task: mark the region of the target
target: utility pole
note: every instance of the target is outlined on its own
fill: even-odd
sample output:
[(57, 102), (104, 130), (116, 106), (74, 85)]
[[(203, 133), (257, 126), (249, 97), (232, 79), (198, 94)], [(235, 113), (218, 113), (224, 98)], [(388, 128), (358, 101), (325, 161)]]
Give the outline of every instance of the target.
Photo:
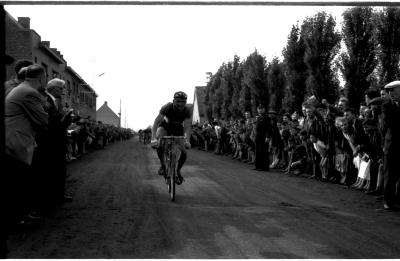
[(119, 127), (121, 127), (121, 98), (120, 100), (120, 104), (119, 117)]

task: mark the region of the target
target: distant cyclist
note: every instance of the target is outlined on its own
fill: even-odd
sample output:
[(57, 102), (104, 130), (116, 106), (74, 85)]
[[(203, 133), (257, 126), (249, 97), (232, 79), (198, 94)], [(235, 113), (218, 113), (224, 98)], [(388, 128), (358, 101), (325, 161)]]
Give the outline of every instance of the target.
[(180, 171), (186, 160), (187, 156), (185, 148), (190, 148), (191, 122), (191, 111), (186, 104), (187, 100), (187, 95), (183, 92), (179, 91), (174, 94), (173, 101), (168, 103), (161, 108), (159, 114), (156, 118), (152, 127), (152, 145), (157, 144), (157, 154), (160, 160), (161, 164), (158, 174), (164, 176), (166, 175), (166, 170), (165, 163), (163, 159), (163, 146), (160, 146), (160, 141), (163, 136), (185, 136), (184, 144), (181, 144), (181, 156), (178, 162), (177, 173), (177, 179), (176, 183), (179, 185), (184, 181)]

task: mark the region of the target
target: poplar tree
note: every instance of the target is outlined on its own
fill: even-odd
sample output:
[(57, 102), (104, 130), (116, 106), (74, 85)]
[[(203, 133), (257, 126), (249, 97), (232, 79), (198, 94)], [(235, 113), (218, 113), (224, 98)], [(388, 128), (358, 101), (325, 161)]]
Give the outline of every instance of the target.
[(212, 75), (206, 87), (206, 94), (205, 98), (206, 112), (208, 119), (218, 118), (220, 117), (221, 107), (220, 103), (218, 103), (218, 100), (222, 100), (222, 92), (220, 88), (222, 66), (221, 66), (216, 73)]
[(287, 82), (287, 88), (285, 93), (284, 102), (285, 110), (291, 112), (296, 111), (300, 111), (302, 103), (304, 99), (306, 89), (307, 71), (307, 67), (304, 61), (305, 50), (306, 48), (304, 41), (300, 33), (300, 29), (297, 25), (292, 27), (290, 34), (289, 33), (287, 44), (283, 51), (283, 61), (285, 70), (285, 74)]
[[(250, 91), (250, 96), (247, 96), (246, 99), (250, 99), (250, 108), (245, 109), (255, 112), (258, 104), (263, 104), (267, 109), (268, 107), (269, 98), (265, 75), (266, 61), (264, 56), (260, 55), (256, 49), (253, 53), (248, 56), (244, 63), (243, 85), (242, 89), (245, 85)], [(243, 93), (248, 94), (244, 90)]]
[(232, 99), (230, 107), (230, 111), (232, 112), (232, 116), (233, 118), (237, 118), (242, 116), (242, 114), (239, 103), (242, 86), (243, 72), (243, 63), (238, 56), (235, 55), (233, 63), (233, 70), (232, 87), (233, 91), (232, 92)]
[(336, 23), (333, 17), (324, 12), (320, 12), (314, 16), (306, 18), (301, 27), (301, 35), (304, 41), (306, 47), (304, 59), (305, 63), (307, 66), (308, 75), (306, 83), (308, 95), (314, 95), (319, 100), (326, 99), (332, 103), (336, 98), (338, 93), (339, 81), (336, 73), (333, 69), (333, 61), (339, 50), (341, 37), (339, 33), (335, 31), (335, 27)]
[(400, 13), (400, 9), (396, 8), (385, 8), (384, 10), (378, 13), (375, 22), (377, 27), (376, 34), (376, 38), (378, 46), (379, 72), (379, 82), (382, 87), (389, 82), (400, 79)]
[(228, 62), (228, 64), (225, 64), (222, 71), (221, 81), (220, 86), (222, 93), (221, 115), (222, 119), (228, 119), (232, 114), (230, 107), (232, 100), (233, 89), (232, 82), (232, 62)]
[(358, 108), (360, 103), (364, 98), (364, 93), (371, 85), (374, 80), (374, 70), (377, 64), (376, 53), (376, 43), (374, 38), (373, 11), (371, 7), (358, 7), (347, 10), (343, 13), (342, 34), (343, 39), (346, 49), (347, 50), (340, 55), (340, 68), (345, 81), (345, 93), (350, 103), (356, 108)]
[(284, 74), (283, 63), (282, 64), (276, 56), (271, 63), (268, 69), (268, 84), (270, 95), (270, 109), (271, 109), (277, 112), (280, 112), (282, 108), (282, 103), (284, 95), (285, 85), (285, 78)]

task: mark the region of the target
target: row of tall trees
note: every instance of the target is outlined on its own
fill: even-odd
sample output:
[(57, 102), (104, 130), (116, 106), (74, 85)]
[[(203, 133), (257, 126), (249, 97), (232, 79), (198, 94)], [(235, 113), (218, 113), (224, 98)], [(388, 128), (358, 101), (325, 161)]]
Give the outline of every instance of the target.
[[(336, 22), (333, 17), (325, 12), (320, 12), (311, 17), (307, 17), (301, 24), (294, 25), (289, 33), (286, 47), (282, 50), (283, 62), (276, 57), (269, 62), (256, 50), (243, 60), (235, 54), (233, 60), (222, 64), (216, 73), (212, 74), (206, 87), (205, 105), (208, 118), (235, 118), (242, 117), (244, 111), (255, 113), (258, 104), (262, 104), (271, 110), (278, 112), (291, 112), (300, 110), (305, 97), (314, 95), (318, 100), (325, 99), (332, 103), (341, 95), (345, 95), (356, 109), (362, 100), (364, 91), (369, 88), (382, 86), (389, 82), (400, 78), (400, 8), (385, 8), (381, 10), (375, 10), (370, 7), (356, 7), (346, 10), (343, 14), (343, 20), (340, 32), (336, 30)], [(340, 89), (339, 74), (341, 74), (345, 84), (343, 90)]]

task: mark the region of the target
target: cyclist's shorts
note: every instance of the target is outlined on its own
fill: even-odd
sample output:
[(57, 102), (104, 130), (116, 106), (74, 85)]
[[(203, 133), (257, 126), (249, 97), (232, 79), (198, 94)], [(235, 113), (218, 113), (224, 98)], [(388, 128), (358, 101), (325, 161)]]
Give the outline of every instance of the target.
[(159, 125), (159, 127), (163, 127), (166, 130), (167, 134), (167, 135), (178, 136), (183, 136), (184, 134), (184, 129), (182, 124), (180, 123), (167, 123), (164, 119)]

